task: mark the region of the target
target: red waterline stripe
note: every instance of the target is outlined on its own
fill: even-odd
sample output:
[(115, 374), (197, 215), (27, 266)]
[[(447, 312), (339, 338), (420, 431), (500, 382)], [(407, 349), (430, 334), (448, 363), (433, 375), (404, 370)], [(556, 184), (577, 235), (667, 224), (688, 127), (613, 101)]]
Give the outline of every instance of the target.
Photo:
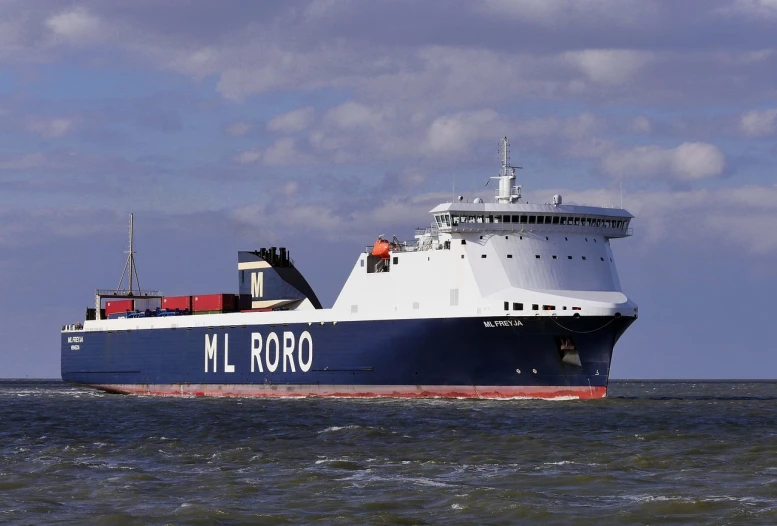
[(361, 398), (391, 397), (402, 398), (469, 398), (492, 399), (528, 398), (549, 399), (567, 398), (590, 399), (602, 398), (606, 396), (607, 387), (601, 386), (596, 387), (582, 386), (421, 386), (323, 385), (211, 384), (174, 384), (170, 385), (116, 384), (101, 384), (87, 386), (109, 392), (128, 394), (161, 396), (232, 397), (328, 397)]

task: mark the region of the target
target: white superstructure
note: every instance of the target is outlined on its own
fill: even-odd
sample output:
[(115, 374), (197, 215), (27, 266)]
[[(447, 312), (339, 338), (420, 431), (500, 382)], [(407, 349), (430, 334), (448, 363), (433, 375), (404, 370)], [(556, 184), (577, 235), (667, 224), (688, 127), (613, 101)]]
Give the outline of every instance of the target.
[(415, 241), (408, 243), (391, 242), (388, 257), (373, 255), (371, 246), (360, 256), (332, 310), (349, 313), (356, 317), (397, 317), (399, 312), (412, 317), (522, 315), (590, 316), (637, 315), (637, 306), (622, 293), (609, 240), (632, 235), (629, 224), (633, 216), (625, 210), (562, 204), (561, 196), (552, 196), (551, 204), (529, 204), (521, 201), (521, 187), (515, 185), (515, 167), (509, 165), (509, 141), (505, 138), (502, 170), (497, 179), (499, 184), (494, 203), (485, 203), (479, 199), (442, 204), (430, 211), (435, 220), (430, 228), (416, 230)]

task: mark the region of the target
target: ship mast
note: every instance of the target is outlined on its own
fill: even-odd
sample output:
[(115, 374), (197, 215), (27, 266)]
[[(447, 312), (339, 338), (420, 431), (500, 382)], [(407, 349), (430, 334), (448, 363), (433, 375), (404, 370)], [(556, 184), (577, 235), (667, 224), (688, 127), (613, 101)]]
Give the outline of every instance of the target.
[(129, 270), (128, 279), (128, 289), (126, 295), (133, 296), (133, 278), (137, 285), (138, 289), (141, 289), (134, 256), (135, 255), (134, 246), (134, 229), (133, 214), (130, 212), (129, 219), (129, 250), (124, 253), (128, 253), (128, 257), (119, 283), (116, 289), (117, 295), (121, 289), (122, 291), (122, 285)]
[(496, 195), (496, 203), (518, 203), (521, 197), (521, 186), (513, 184), (516, 180), (515, 173), (516, 169), (523, 168), (519, 166), (512, 166), (510, 163), (510, 145), (508, 137), (502, 138), (502, 145), (501, 149), (502, 155), (502, 169), (499, 176), (489, 178), (499, 180), (499, 188)]
[[(162, 292), (157, 290), (142, 290), (139, 279), (135, 261), (134, 238), (134, 215), (131, 213), (129, 217), (129, 250), (124, 252), (128, 254), (122, 275), (118, 285), (115, 289), (97, 289), (95, 293), (95, 311), (93, 319), (98, 320), (102, 319), (101, 311), (102, 309), (102, 300), (108, 298), (134, 298), (141, 297), (149, 299), (156, 298), (162, 298)], [(128, 289), (123, 289), (122, 287), (125, 277), (128, 277)]]

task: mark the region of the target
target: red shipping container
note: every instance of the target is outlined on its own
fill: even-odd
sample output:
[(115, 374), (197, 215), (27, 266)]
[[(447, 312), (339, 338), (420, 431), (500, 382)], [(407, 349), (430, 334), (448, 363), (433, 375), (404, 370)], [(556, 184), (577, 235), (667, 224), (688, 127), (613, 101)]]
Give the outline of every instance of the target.
[(112, 300), (105, 303), (105, 317), (118, 313), (124, 313), (127, 311), (134, 311), (134, 300)]
[(172, 310), (179, 309), (180, 311), (189, 310), (191, 311), (191, 296), (178, 296), (174, 297), (164, 297), (162, 301), (162, 308)]
[(235, 310), (235, 294), (210, 294), (208, 295), (203, 295), (193, 296), (192, 301), (192, 308), (193, 312), (216, 311), (230, 312)]

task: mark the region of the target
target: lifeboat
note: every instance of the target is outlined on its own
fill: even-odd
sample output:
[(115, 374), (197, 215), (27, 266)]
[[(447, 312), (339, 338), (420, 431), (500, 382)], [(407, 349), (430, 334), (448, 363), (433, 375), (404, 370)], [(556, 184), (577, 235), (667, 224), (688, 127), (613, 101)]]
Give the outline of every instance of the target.
[(374, 245), (372, 253), (373, 256), (379, 257), (383, 260), (387, 260), (391, 258), (389, 253), (391, 249), (391, 243), (386, 240), (382, 238), (378, 238)]

